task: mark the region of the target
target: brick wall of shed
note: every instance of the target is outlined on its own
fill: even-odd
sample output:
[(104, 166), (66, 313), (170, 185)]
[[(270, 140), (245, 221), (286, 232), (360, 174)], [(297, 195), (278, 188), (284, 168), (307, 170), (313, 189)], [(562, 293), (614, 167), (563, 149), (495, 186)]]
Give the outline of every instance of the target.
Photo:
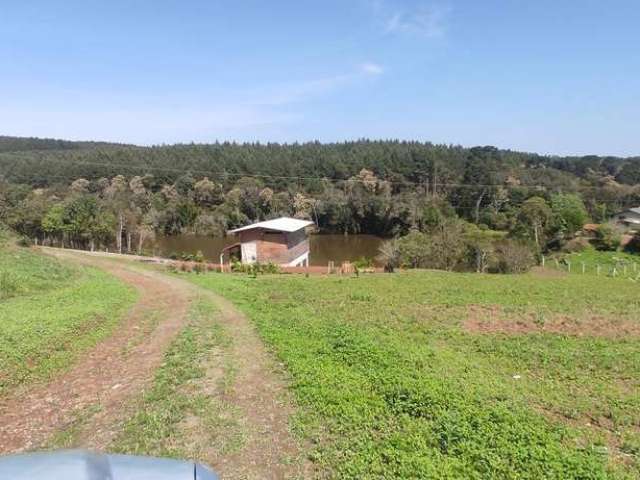
[(288, 248), (286, 234), (280, 232), (278, 233), (263, 232), (262, 238), (258, 244), (258, 261), (264, 263), (271, 261), (274, 263), (280, 263), (282, 258), (286, 258), (287, 256)]
[(245, 231), (240, 233), (240, 240), (242, 243), (256, 241), (257, 257), (257, 262), (264, 263), (270, 262), (278, 264), (286, 264), (297, 258), (309, 249), (308, 239), (305, 231), (301, 230), (292, 233), (276, 232), (268, 232), (258, 229)]

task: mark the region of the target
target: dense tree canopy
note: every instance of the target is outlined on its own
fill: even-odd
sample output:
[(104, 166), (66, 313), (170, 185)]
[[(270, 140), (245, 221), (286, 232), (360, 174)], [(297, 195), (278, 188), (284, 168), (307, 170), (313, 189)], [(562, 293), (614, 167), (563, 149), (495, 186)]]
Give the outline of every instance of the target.
[[(141, 249), (144, 241), (156, 234), (192, 233), (221, 236), (228, 229), (250, 222), (285, 215), (313, 220), (321, 232), (370, 233), (386, 236), (404, 235), (413, 231), (430, 233), (429, 248), (436, 253), (462, 234), (467, 238), (465, 253), (479, 270), (485, 269), (487, 231), (498, 231), (528, 243), (538, 252), (567, 240), (588, 220), (603, 221), (621, 209), (640, 204), (640, 158), (586, 157), (549, 157), (488, 147), (465, 148), (458, 146), (413, 142), (364, 140), (344, 143), (266, 144), (223, 143), (144, 147), (85, 142), (0, 137), (0, 220), (33, 240), (73, 244), (86, 248), (111, 244), (121, 251)], [(449, 269), (452, 264), (442, 253), (438, 258)], [(476, 229), (460, 224), (457, 220), (476, 225)], [(421, 237), (414, 235), (415, 245)]]

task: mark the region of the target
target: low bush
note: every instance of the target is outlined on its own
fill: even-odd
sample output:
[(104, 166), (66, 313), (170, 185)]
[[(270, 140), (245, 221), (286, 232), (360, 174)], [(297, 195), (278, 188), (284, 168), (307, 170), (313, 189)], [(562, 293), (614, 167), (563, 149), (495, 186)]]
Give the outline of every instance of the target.
[(202, 263), (198, 263), (198, 262), (193, 265), (193, 271), (197, 274), (205, 273), (206, 269), (205, 265)]
[(562, 250), (567, 253), (576, 253), (581, 252), (591, 247), (591, 245), (587, 239), (583, 238), (576, 238), (569, 241), (563, 246)]
[(372, 268), (374, 265), (373, 259), (362, 256), (361, 256), (353, 262), (354, 267), (359, 270), (368, 269), (368, 268)]
[(489, 270), (495, 273), (504, 273), (508, 274), (515, 273), (525, 273), (536, 263), (535, 258), (529, 246), (523, 243), (509, 239), (505, 239), (496, 244), (494, 261)]
[(259, 274), (275, 274), (280, 272), (279, 266), (275, 264), (270, 262), (266, 263), (262, 263), (244, 264), (240, 262), (235, 262), (231, 264), (231, 271), (235, 273), (246, 273), (250, 275), (255, 276)]
[(596, 231), (596, 237), (593, 242), (596, 249), (603, 251), (611, 251), (616, 250), (619, 248), (621, 241), (621, 235), (613, 227), (609, 225), (604, 224), (599, 226)]

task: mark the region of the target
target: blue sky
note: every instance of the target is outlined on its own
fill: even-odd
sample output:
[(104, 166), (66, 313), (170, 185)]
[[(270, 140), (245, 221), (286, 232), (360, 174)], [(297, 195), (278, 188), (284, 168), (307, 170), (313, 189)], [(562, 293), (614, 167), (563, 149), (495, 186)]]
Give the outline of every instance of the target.
[(142, 144), (226, 140), (251, 141), (340, 141), (364, 137), (409, 139), (467, 145), (487, 144), (542, 153), (639, 155), (640, 143), (640, 5), (637, 0), (482, 0), (426, 0), (167, 1), (159, 0), (60, 1), (0, 0), (0, 134), (118, 141)]

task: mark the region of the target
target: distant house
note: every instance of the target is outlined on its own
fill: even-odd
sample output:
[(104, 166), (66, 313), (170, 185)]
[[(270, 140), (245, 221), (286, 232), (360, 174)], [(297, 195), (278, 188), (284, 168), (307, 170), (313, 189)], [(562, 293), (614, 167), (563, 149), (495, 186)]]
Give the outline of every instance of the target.
[(232, 230), (227, 233), (237, 236), (238, 242), (225, 248), (221, 254), (221, 264), (235, 258), (245, 264), (270, 262), (283, 266), (308, 266), (309, 258), (309, 241), (306, 229), (314, 222), (292, 218), (282, 217), (272, 220), (264, 221)]
[(616, 223), (625, 227), (630, 230), (640, 230), (640, 207), (636, 207), (634, 208), (630, 208), (617, 214), (615, 218)]

